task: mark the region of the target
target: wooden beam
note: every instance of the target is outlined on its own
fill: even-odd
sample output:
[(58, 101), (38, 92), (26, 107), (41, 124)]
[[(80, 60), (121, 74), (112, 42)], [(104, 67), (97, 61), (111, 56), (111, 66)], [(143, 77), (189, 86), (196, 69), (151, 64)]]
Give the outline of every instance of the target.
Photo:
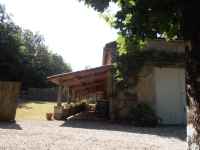
[(93, 93), (97, 90), (90, 90), (89, 92), (87, 91), (83, 92), (79, 92), (78, 94), (83, 95), (85, 95), (83, 96), (87, 95), (91, 93)]
[(63, 85), (61, 81), (60, 82), (58, 85), (58, 89), (57, 102), (57, 106), (61, 106), (62, 102), (62, 95)]
[(82, 91), (77, 93), (82, 96), (82, 97), (89, 94), (90, 93), (86, 91)]
[(83, 85), (81, 81), (80, 84), (82, 88), (80, 89), (85, 89), (86, 91), (86, 89)]
[(95, 83), (84, 85), (82, 84), (81, 88), (80, 86), (78, 86), (72, 87), (72, 90), (76, 90), (75, 91), (88, 88), (92, 87), (96, 87), (96, 86), (105, 84), (105, 82), (97, 82), (99, 83)]
[(73, 81), (77, 81), (78, 79), (79, 78), (75, 77), (74, 78), (63, 80), (63, 82)]
[[(79, 78), (76, 80), (78, 82), (82, 82), (87, 81), (93, 79), (93, 80), (101, 78), (105, 78), (108, 77), (109, 73), (107, 70), (106, 72), (98, 74), (99, 75), (89, 76), (91, 77), (86, 76), (88, 77), (83, 77)], [(75, 81), (73, 80), (65, 80), (64, 82), (63, 80), (63, 85), (70, 85), (74, 83)]]
[(66, 80), (68, 82), (75, 82), (80, 79), (83, 79), (84, 77), (89, 78), (93, 78), (91, 77), (96, 76), (96, 73), (101, 74), (106, 74), (104, 73), (109, 72), (108, 70), (110, 69), (112, 65), (105, 65), (107, 66), (103, 66), (91, 69), (80, 71), (68, 73), (60, 74), (48, 77), (47, 76), (47, 80), (53, 82), (58, 85), (60, 80)]

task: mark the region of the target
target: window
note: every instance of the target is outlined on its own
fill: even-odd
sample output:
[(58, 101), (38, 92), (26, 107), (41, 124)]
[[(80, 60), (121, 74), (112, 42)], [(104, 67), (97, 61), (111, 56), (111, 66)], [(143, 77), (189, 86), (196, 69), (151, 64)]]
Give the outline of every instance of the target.
[(137, 93), (130, 93), (129, 97), (127, 98), (127, 102), (126, 106), (130, 108), (131, 109), (136, 108), (138, 100), (137, 97)]

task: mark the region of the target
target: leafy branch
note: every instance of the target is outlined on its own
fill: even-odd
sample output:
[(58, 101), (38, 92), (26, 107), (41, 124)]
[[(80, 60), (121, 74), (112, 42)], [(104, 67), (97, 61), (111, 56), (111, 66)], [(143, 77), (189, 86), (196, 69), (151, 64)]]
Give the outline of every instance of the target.
[[(151, 49), (149, 50), (145, 51), (138, 51), (138, 52), (127, 55), (123, 55), (119, 56), (114, 64), (114, 69), (115, 73), (114, 74), (117, 84), (117, 89), (115, 90), (127, 92), (130, 88), (132, 88), (136, 86), (140, 80), (140, 77), (147, 77), (152, 71), (152, 66), (161, 67), (168, 62), (172, 64), (174, 64), (178, 62), (184, 62), (184, 53), (174, 52), (167, 52), (163, 50), (159, 50)], [(144, 75), (140, 76), (139, 73), (143, 70), (146, 65), (147, 69), (147, 73)]]

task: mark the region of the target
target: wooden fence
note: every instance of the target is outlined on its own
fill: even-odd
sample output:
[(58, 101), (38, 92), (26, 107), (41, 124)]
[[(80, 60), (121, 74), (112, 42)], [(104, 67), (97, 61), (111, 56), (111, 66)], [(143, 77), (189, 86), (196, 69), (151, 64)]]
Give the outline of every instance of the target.
[(21, 83), (19, 82), (8, 82), (0, 81), (0, 121), (14, 121), (15, 119), (16, 112), (18, 100), (20, 88), (21, 87)]
[[(28, 93), (28, 99), (43, 100), (52, 101), (56, 101), (57, 99), (58, 88), (43, 88), (45, 89), (37, 88), (29, 88)], [(62, 99), (63, 102), (67, 101), (67, 92), (66, 90), (63, 94)]]

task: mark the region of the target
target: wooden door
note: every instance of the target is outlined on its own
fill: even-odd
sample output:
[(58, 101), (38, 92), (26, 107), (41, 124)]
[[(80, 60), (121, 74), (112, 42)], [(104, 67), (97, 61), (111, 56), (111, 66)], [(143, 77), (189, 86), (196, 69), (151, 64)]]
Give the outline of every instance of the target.
[(16, 110), (17, 110), (17, 106), (19, 95), (21, 84), (20, 82), (6, 82), (0, 81), (0, 121), (8, 121), (15, 120)]
[(164, 124), (186, 124), (186, 115), (185, 108), (186, 104), (185, 93), (185, 73), (184, 69), (174, 68), (156, 68), (154, 69), (155, 81), (155, 87), (156, 107), (156, 111), (158, 116), (162, 118)]

